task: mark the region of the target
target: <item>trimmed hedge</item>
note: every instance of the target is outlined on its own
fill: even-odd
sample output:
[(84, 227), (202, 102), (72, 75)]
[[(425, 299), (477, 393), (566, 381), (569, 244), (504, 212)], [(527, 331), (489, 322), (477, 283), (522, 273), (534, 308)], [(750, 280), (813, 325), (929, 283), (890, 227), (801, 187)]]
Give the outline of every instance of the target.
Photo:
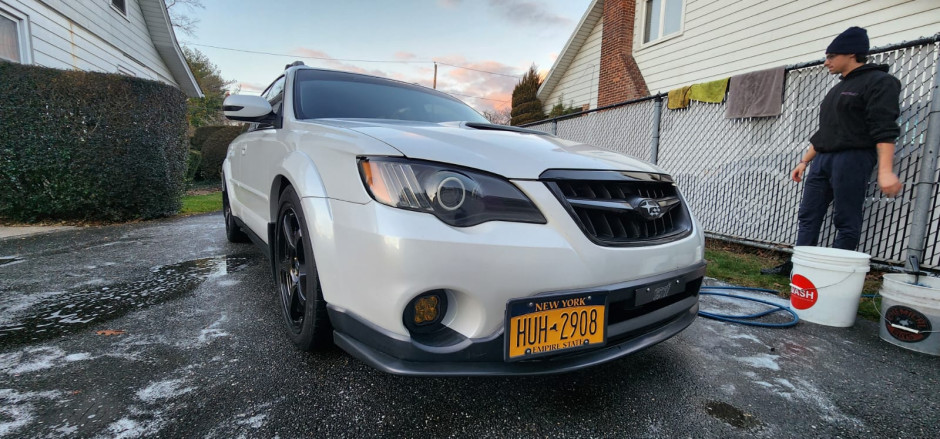
[(221, 170), (222, 164), (226, 156), (229, 144), (240, 134), (245, 131), (246, 126), (219, 126), (208, 136), (201, 146), (202, 159), (199, 174), (202, 180), (212, 181), (221, 180)]
[(4, 62), (0, 62), (0, 180), (0, 217), (20, 221), (53, 220), (92, 220), (119, 221), (160, 217), (174, 214), (180, 209), (188, 157), (186, 109), (186, 96), (176, 88), (162, 83), (115, 74), (62, 70)]
[(210, 136), (214, 133), (220, 129), (226, 127), (222, 125), (218, 125), (216, 126), (206, 126), (200, 127), (195, 129), (193, 136), (190, 138), (191, 148), (198, 151), (201, 151), (203, 145), (208, 138)]

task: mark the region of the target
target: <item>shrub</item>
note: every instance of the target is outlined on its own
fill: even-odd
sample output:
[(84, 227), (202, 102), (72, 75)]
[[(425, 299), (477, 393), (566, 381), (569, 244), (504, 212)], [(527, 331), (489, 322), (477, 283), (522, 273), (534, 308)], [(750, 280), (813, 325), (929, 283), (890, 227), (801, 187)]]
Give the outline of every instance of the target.
[(242, 126), (222, 126), (213, 132), (205, 141), (202, 145), (202, 160), (200, 168), (199, 175), (202, 180), (213, 181), (221, 180), (221, 167), (226, 155), (229, 144), (240, 134), (245, 130)]
[(188, 157), (186, 175), (185, 179), (187, 183), (194, 181), (197, 173), (200, 168), (201, 163), (202, 159), (202, 155), (200, 151), (190, 149)]
[(560, 102), (553, 106), (547, 117), (551, 118), (563, 116), (569, 114), (577, 113), (583, 111), (582, 108), (572, 106), (566, 107)]
[(193, 136), (190, 138), (191, 148), (198, 151), (202, 151), (202, 145), (206, 142), (207, 138), (220, 129), (224, 128), (224, 125), (215, 125), (213, 126), (206, 126), (200, 127), (195, 129)]
[(0, 217), (21, 221), (52, 220), (105, 220), (118, 221), (171, 215), (178, 211), (183, 190), (187, 159), (186, 130), (186, 97), (176, 88), (162, 83), (115, 74), (62, 70), (4, 62), (0, 62), (0, 77), (4, 85), (0, 88), (0, 172)]

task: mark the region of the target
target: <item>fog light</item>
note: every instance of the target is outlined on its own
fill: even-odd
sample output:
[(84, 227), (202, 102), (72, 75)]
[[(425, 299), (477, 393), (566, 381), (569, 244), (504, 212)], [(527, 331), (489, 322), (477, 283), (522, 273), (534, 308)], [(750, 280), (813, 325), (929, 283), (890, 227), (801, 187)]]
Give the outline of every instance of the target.
[(404, 310), (403, 320), (407, 328), (413, 331), (424, 332), (428, 330), (436, 330), (446, 312), (446, 293), (442, 290), (434, 290), (420, 295), (413, 299)]
[(440, 301), (436, 295), (418, 297), (414, 305), (414, 323), (417, 325), (423, 325), (431, 323), (439, 318), (440, 307), (439, 309)]

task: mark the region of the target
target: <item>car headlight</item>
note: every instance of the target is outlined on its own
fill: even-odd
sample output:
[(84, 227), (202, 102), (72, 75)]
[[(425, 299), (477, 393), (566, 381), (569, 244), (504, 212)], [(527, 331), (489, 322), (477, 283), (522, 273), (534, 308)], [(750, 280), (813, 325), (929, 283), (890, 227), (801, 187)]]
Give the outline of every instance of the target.
[(394, 207), (434, 214), (442, 221), (452, 226), (467, 227), (490, 221), (507, 221), (545, 224), (545, 218), (528, 198), (509, 181), (494, 175), (450, 165), (399, 158), (371, 158), (359, 158), (359, 167), (363, 181), (372, 198), (381, 203)]

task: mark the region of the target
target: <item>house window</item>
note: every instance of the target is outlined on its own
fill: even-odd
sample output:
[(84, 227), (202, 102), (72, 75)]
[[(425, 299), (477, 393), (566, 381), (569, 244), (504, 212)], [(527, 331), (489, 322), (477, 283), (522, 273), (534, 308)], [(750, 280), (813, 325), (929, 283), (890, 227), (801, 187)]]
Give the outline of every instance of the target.
[(126, 10), (126, 0), (111, 0), (111, 5), (117, 10), (124, 15), (128, 14), (127, 13)]
[(0, 60), (3, 60), (26, 64), (31, 63), (29, 45), (29, 37), (26, 16), (0, 9)]
[(644, 43), (651, 42), (676, 33), (680, 32), (682, 28), (682, 20), (683, 0), (647, 0), (645, 10), (645, 26)]

